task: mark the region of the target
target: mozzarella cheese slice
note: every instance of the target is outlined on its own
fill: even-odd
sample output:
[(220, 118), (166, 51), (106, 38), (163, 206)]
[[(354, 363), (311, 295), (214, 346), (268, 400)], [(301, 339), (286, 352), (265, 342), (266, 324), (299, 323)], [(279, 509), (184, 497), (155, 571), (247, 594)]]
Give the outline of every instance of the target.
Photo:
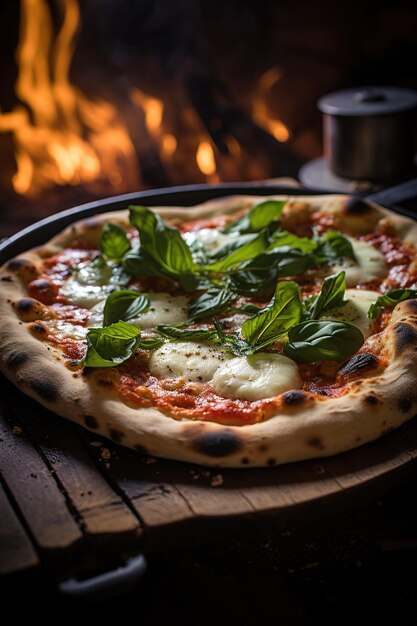
[(346, 283), (348, 287), (354, 286), (361, 283), (384, 277), (386, 276), (386, 265), (384, 256), (369, 243), (348, 238), (352, 244), (356, 259), (357, 260), (345, 259), (330, 266), (330, 273), (334, 274), (344, 270), (346, 277)]
[[(185, 322), (187, 319), (187, 311), (188, 298), (184, 296), (173, 296), (164, 292), (149, 292), (148, 295), (151, 301), (150, 306), (147, 310), (136, 317), (127, 321), (138, 326), (142, 329), (150, 329), (162, 324), (170, 325)], [(89, 327), (102, 327), (103, 323), (103, 312), (105, 299), (91, 309), (91, 314), (88, 323)]]
[(258, 353), (247, 357), (237, 357), (221, 365), (214, 374), (212, 383), (216, 393), (222, 397), (252, 401), (272, 397), (292, 389), (298, 389), (302, 387), (302, 382), (297, 365), (294, 361), (280, 354), (268, 353)]
[(347, 303), (339, 308), (330, 310), (320, 316), (320, 320), (340, 321), (349, 323), (354, 325), (360, 329), (365, 338), (372, 334), (374, 320), (369, 319), (368, 312), (370, 305), (375, 302), (377, 298), (381, 295), (379, 292), (369, 290), (351, 289), (345, 290), (345, 299)]
[(61, 294), (71, 302), (81, 307), (90, 308), (98, 303), (119, 287), (122, 280), (121, 274), (114, 273), (113, 268), (108, 266), (102, 267), (89, 263), (82, 266), (71, 275), (64, 284), (61, 289)]
[(77, 324), (73, 324), (69, 322), (62, 320), (52, 320), (47, 323), (49, 331), (56, 336), (64, 339), (67, 338), (75, 340), (84, 340), (87, 334), (88, 328)]
[(222, 233), (216, 228), (204, 228), (197, 231), (188, 232), (183, 234), (183, 237), (188, 245), (192, 245), (195, 240), (202, 244), (205, 249), (209, 252), (215, 252), (238, 237), (240, 233), (236, 232), (228, 233), (229, 234)]
[(163, 378), (184, 378), (188, 381), (195, 382), (206, 382), (212, 379), (213, 375), (220, 365), (230, 358), (227, 353), (213, 346), (191, 342), (169, 342), (154, 351), (149, 360), (149, 371), (155, 376)]

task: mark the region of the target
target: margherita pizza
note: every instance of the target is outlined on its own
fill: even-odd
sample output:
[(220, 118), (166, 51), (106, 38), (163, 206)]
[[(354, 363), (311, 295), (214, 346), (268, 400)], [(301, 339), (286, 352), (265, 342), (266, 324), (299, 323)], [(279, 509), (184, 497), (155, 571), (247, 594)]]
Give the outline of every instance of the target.
[(417, 224), (368, 202), (333, 195), (307, 197), (229, 197), (191, 208), (148, 208), (135, 205), (124, 211), (104, 214), (74, 224), (44, 245), (12, 259), (0, 270), (0, 345), (2, 370), (20, 389), (56, 413), (142, 453), (214, 466), (233, 467), (264, 466), (335, 454), (373, 440), (414, 416), (417, 404)]

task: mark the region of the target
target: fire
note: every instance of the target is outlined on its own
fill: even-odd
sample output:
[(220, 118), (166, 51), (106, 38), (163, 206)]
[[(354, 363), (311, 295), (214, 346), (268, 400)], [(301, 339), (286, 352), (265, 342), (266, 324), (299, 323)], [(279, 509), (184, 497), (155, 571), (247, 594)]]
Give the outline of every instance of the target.
[(196, 161), (201, 172), (207, 176), (211, 176), (215, 174), (216, 170), (216, 166), (214, 154), (213, 149), (211, 145), (208, 141), (204, 140), (200, 142), (200, 143), (197, 149), (196, 156)]
[(282, 121), (277, 119), (270, 114), (267, 103), (270, 90), (280, 79), (282, 74), (279, 68), (273, 67), (264, 73), (258, 81), (257, 92), (252, 104), (252, 116), (255, 122), (274, 136), (277, 141), (284, 142), (290, 140), (290, 130)]
[(136, 153), (125, 124), (119, 118), (115, 107), (109, 103), (89, 100), (82, 92), (70, 83), (69, 72), (80, 22), (78, 0), (68, 0), (56, 3), (56, 9), (61, 12), (61, 26), (55, 38), (50, 9), (46, 0), (21, 0), (21, 18), (19, 42), (17, 51), (18, 77), (16, 84), (16, 93), (21, 103), (10, 113), (0, 113), (0, 132), (9, 132), (13, 134), (15, 145), (16, 172), (11, 181), (16, 193), (34, 195), (53, 185), (76, 185), (81, 183), (89, 185), (100, 179), (109, 181), (111, 186), (123, 188), (137, 184), (139, 176)]

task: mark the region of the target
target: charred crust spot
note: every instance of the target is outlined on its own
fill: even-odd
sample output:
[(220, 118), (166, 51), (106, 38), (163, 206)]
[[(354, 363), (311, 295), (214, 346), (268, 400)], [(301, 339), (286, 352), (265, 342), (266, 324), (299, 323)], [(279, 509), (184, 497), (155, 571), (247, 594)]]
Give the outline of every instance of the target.
[(379, 363), (378, 359), (375, 355), (368, 353), (362, 353), (354, 356), (348, 361), (342, 365), (337, 374), (346, 377), (352, 376), (367, 369), (373, 368), (377, 367)]
[(267, 460), (267, 464), (268, 466), (272, 466), (276, 465), (277, 462), (275, 458), (272, 457)]
[(248, 457), (244, 457), (241, 459), (241, 463), (244, 465), (248, 465), (249, 463), (249, 459)]
[(86, 426), (91, 429), (97, 429), (99, 425), (97, 420), (94, 416), (90, 414), (86, 414), (85, 416), (84, 414), (84, 421)]
[(50, 402), (53, 402), (57, 400), (59, 396), (57, 388), (52, 381), (43, 379), (33, 380), (29, 383), (30, 386), (41, 398)]
[(109, 428), (109, 434), (112, 440), (116, 442), (116, 443), (120, 443), (120, 442), (124, 436), (124, 433), (121, 431), (115, 428)]
[(372, 394), (368, 394), (370, 395), (365, 396), (364, 401), (371, 405), (375, 405), (378, 404), (379, 400), (375, 395)]
[(6, 282), (12, 282), (13, 280), (12, 276), (2, 276), (1, 279), (1, 281)]
[(16, 369), (23, 365), (28, 359), (29, 358), (27, 353), (23, 352), (13, 352), (7, 356), (6, 360), (6, 364), (12, 369)]
[(134, 447), (135, 451), (144, 456), (146, 456), (149, 454), (148, 451), (145, 446), (144, 446), (140, 444), (135, 444)]
[(403, 322), (400, 322), (394, 326), (395, 338), (395, 346), (398, 354), (401, 354), (405, 349), (417, 344), (417, 331), (414, 327), (407, 323)]
[(7, 269), (11, 271), (18, 271), (23, 268), (34, 268), (33, 264), (28, 260), (26, 259), (21, 259), (17, 258), (9, 261), (7, 265)]
[(35, 300), (31, 298), (23, 298), (16, 302), (15, 307), (17, 311), (25, 313), (31, 311), (35, 304)]
[(321, 450), (325, 449), (325, 446), (321, 438), (317, 436), (310, 436), (312, 437), (308, 438), (306, 442), (308, 446), (312, 447), (316, 449)]
[(258, 449), (260, 453), (261, 452), (266, 452), (268, 449), (268, 445), (266, 444), (261, 444)]
[(30, 327), (31, 331), (37, 333), (41, 334), (45, 334), (46, 333), (46, 329), (42, 323), (40, 322), (34, 322)]
[(201, 453), (211, 457), (221, 457), (230, 455), (240, 450), (242, 443), (240, 439), (229, 429), (224, 429), (223, 431), (201, 435), (195, 442), (196, 449)]
[(408, 309), (408, 312), (412, 314), (417, 314), (417, 299), (409, 299), (411, 300), (407, 300), (405, 304), (407, 309)]
[(359, 442), (363, 439), (359, 436), (358, 436), (355, 438), (355, 442)]
[(305, 392), (301, 390), (293, 390), (287, 392), (283, 394), (283, 400), (284, 404), (288, 406), (297, 405), (302, 403), (306, 400), (307, 396)]
[(412, 407), (413, 403), (413, 402), (412, 398), (408, 397), (403, 397), (398, 400), (398, 406), (399, 410), (403, 413), (405, 413), (409, 412)]
[(354, 216), (358, 216), (363, 215), (367, 213), (371, 210), (371, 206), (367, 202), (367, 201), (360, 197), (354, 197), (349, 198), (346, 204), (345, 209), (345, 214)]

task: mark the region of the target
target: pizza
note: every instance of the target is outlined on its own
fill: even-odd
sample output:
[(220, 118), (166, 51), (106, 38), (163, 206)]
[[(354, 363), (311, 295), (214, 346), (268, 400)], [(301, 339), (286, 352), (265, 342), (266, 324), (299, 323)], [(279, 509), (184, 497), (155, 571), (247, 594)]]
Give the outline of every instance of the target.
[(190, 208), (130, 206), (121, 211), (102, 214), (74, 223), (47, 243), (8, 261), (1, 269), (0, 324), (1, 367), (4, 374), (24, 392), (55, 413), (143, 454), (220, 467), (268, 466), (336, 454), (374, 440), (414, 416), (417, 401), (417, 223), (369, 202), (339, 195), (318, 196), (226, 197)]

